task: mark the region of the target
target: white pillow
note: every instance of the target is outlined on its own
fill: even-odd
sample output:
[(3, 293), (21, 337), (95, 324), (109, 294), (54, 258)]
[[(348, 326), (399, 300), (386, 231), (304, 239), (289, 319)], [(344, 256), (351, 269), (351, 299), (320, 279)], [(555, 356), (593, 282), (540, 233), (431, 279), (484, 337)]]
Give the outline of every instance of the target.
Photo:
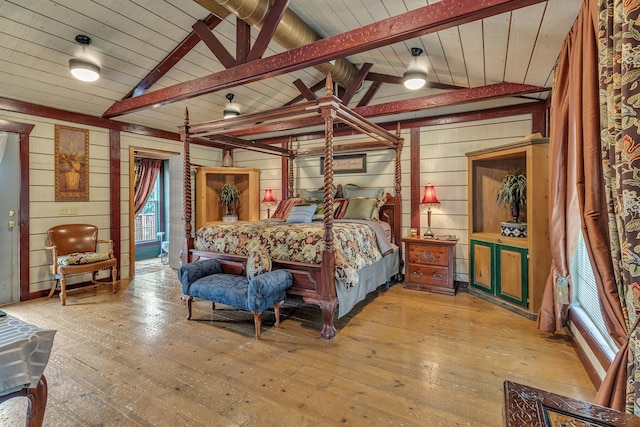
[(315, 204), (311, 205), (297, 205), (293, 206), (291, 210), (289, 215), (286, 220), (287, 223), (310, 223), (316, 210), (317, 206)]

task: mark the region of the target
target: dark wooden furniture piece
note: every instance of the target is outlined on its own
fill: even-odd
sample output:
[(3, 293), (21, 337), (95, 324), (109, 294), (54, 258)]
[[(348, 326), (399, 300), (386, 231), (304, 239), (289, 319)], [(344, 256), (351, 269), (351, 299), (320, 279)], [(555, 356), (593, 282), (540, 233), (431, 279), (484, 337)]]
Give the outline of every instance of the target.
[[(274, 110), (190, 125), (187, 111), (184, 124), (180, 129), (184, 147), (184, 166), (183, 170), (185, 237), (183, 248), (183, 264), (202, 258), (213, 257), (222, 261), (241, 265), (242, 257), (199, 251), (195, 251), (192, 224), (190, 141), (194, 138), (206, 138), (218, 143), (281, 156), (287, 160), (287, 187), (286, 198), (293, 197), (293, 162), (296, 157), (307, 156), (324, 156), (324, 212), (332, 212), (334, 203), (333, 162), (334, 150), (362, 151), (386, 149), (395, 151), (394, 196), (388, 195), (386, 205), (381, 208), (380, 217), (392, 226), (393, 243), (400, 243), (401, 203), (401, 155), (403, 139), (400, 135), (400, 127), (394, 134), (360, 116), (341, 103), (339, 98), (334, 96), (332, 79), (330, 74), (326, 78), (325, 95), (314, 100), (300, 103)], [(331, 338), (335, 336), (334, 318), (338, 302), (336, 295), (335, 264), (333, 245), (333, 215), (324, 214), (325, 246), (321, 265), (273, 260), (273, 268), (284, 268), (291, 272), (293, 277), (293, 286), (288, 292), (302, 297), (305, 302), (318, 305), (322, 309), (323, 323), (321, 338)], [(241, 139), (244, 129), (279, 123), (286, 127), (298, 123), (303, 123), (308, 127), (324, 125), (325, 139), (322, 147), (293, 151), (291, 139), (287, 148), (256, 143), (254, 134), (250, 139)], [(344, 143), (341, 148), (334, 147), (333, 132), (335, 123), (344, 124), (360, 134), (366, 135), (371, 140), (360, 143)]]
[[(541, 303), (545, 285), (551, 264), (551, 255), (549, 244), (548, 211), (548, 138), (538, 138), (467, 153), (469, 184), (468, 188), (470, 267), (469, 292), (529, 318), (535, 318)], [(514, 169), (519, 169), (525, 173), (527, 180), (527, 196), (526, 209), (520, 211), (520, 221), (527, 223), (527, 236), (522, 238), (501, 235), (501, 223), (510, 221), (512, 217), (508, 208), (501, 208), (496, 202), (496, 190), (506, 173)]]
[(640, 427), (640, 417), (597, 405), (577, 400), (509, 381), (504, 381), (504, 421), (506, 427), (559, 427), (563, 426), (572, 427)]
[(26, 427), (42, 427), (47, 402), (48, 390), (46, 379), (43, 374), (35, 388), (24, 388), (18, 391), (5, 395), (0, 396), (0, 403), (2, 403), (13, 398), (20, 397), (26, 397), (28, 400), (28, 404), (26, 416)]
[[(101, 270), (111, 269), (111, 281), (113, 292), (117, 292), (117, 260), (114, 256), (113, 249), (113, 241), (98, 239), (98, 228), (88, 224), (65, 224), (53, 227), (48, 230), (48, 238), (51, 245), (44, 248), (52, 251), (52, 259), (51, 270), (53, 277), (53, 283), (48, 297), (52, 297), (56, 289), (61, 290), (59, 295), (62, 305), (66, 305), (66, 276), (87, 273), (92, 273), (92, 282), (96, 283), (96, 273)], [(108, 252), (97, 256), (98, 243), (108, 243)], [(68, 266), (61, 262), (61, 257), (69, 256), (75, 261), (69, 261)]]
[(0, 403), (18, 397), (26, 397), (28, 401), (26, 420), (26, 427), (38, 427), (42, 426), (47, 403), (47, 382), (43, 373), (48, 362), (56, 331), (42, 328), (22, 321), (12, 316), (7, 315), (0, 317)]
[(402, 239), (405, 245), (405, 253), (407, 258), (404, 288), (454, 295), (456, 291), (456, 286), (453, 279), (454, 269), (453, 263), (454, 259), (454, 250), (457, 240), (443, 240), (415, 237), (406, 237)]

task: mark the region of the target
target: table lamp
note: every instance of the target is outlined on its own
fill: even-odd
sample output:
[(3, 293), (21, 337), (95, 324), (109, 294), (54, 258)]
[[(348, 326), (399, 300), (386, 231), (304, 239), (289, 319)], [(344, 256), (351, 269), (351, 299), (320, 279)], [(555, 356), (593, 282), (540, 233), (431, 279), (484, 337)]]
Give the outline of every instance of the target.
[(266, 205), (267, 209), (267, 218), (270, 218), (270, 208), (276, 204), (276, 202), (273, 196), (272, 191), (269, 187), (265, 191), (263, 201), (262, 199), (261, 203)]
[(427, 212), (428, 214), (428, 229), (424, 232), (423, 237), (428, 238), (433, 238), (434, 234), (430, 228), (431, 224), (431, 207), (435, 205), (440, 204), (436, 196), (434, 186), (430, 185), (425, 186), (424, 193), (422, 200), (419, 204), (426, 204), (428, 208)]

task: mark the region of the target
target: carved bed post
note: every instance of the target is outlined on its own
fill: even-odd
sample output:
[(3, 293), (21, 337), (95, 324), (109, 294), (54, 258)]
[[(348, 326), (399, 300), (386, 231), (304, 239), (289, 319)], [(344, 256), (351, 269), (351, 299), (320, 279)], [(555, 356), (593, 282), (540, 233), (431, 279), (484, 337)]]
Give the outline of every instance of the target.
[[(325, 147), (324, 170), (324, 239), (325, 247), (322, 257), (322, 264), (323, 266), (321, 274), (323, 284), (333, 291), (329, 293), (328, 298), (318, 301), (323, 315), (323, 327), (321, 333), (321, 337), (326, 338), (333, 338), (336, 333), (334, 322), (335, 312), (337, 305), (337, 298), (335, 294), (335, 258), (333, 244), (333, 205), (334, 201), (333, 194), (333, 125), (336, 114), (335, 109), (330, 106), (322, 107), (322, 114), (325, 124)], [(331, 75), (328, 73), (326, 81), (326, 96), (331, 98), (333, 91)]]
[(397, 142), (395, 150), (396, 157), (395, 162), (395, 182), (394, 213), (394, 224), (397, 224), (394, 228), (394, 239), (399, 248), (399, 255), (400, 259), (398, 275), (397, 278), (399, 282), (403, 280), (402, 274), (404, 262), (403, 258), (401, 237), (402, 235), (402, 231), (400, 226), (401, 222), (401, 208), (402, 204), (401, 189), (401, 156), (404, 140), (401, 136), (401, 130), (400, 123), (398, 123), (396, 132)]
[(288, 159), (288, 168), (287, 195), (287, 199), (293, 197), (294, 197), (294, 186), (293, 165), (295, 157), (292, 147), (292, 139), (293, 138), (289, 137), (288, 145), (287, 147), (289, 151), (290, 155)]
[(185, 237), (182, 249), (182, 263), (186, 265), (189, 261), (189, 250), (193, 248), (193, 240), (191, 220), (192, 212), (191, 177), (190, 148), (189, 123), (189, 115), (188, 108), (185, 108), (184, 123), (184, 130), (181, 135), (184, 148), (183, 171), (183, 196), (184, 218), (185, 224), (184, 228), (185, 232)]

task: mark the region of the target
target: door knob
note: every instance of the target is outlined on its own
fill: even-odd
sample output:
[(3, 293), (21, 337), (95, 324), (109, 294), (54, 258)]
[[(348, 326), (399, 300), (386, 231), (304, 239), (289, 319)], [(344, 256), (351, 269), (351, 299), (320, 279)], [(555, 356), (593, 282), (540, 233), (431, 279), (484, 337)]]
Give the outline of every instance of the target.
[(10, 228), (10, 229), (14, 227), (15, 227), (15, 221), (9, 221), (8, 224), (8, 228)]

